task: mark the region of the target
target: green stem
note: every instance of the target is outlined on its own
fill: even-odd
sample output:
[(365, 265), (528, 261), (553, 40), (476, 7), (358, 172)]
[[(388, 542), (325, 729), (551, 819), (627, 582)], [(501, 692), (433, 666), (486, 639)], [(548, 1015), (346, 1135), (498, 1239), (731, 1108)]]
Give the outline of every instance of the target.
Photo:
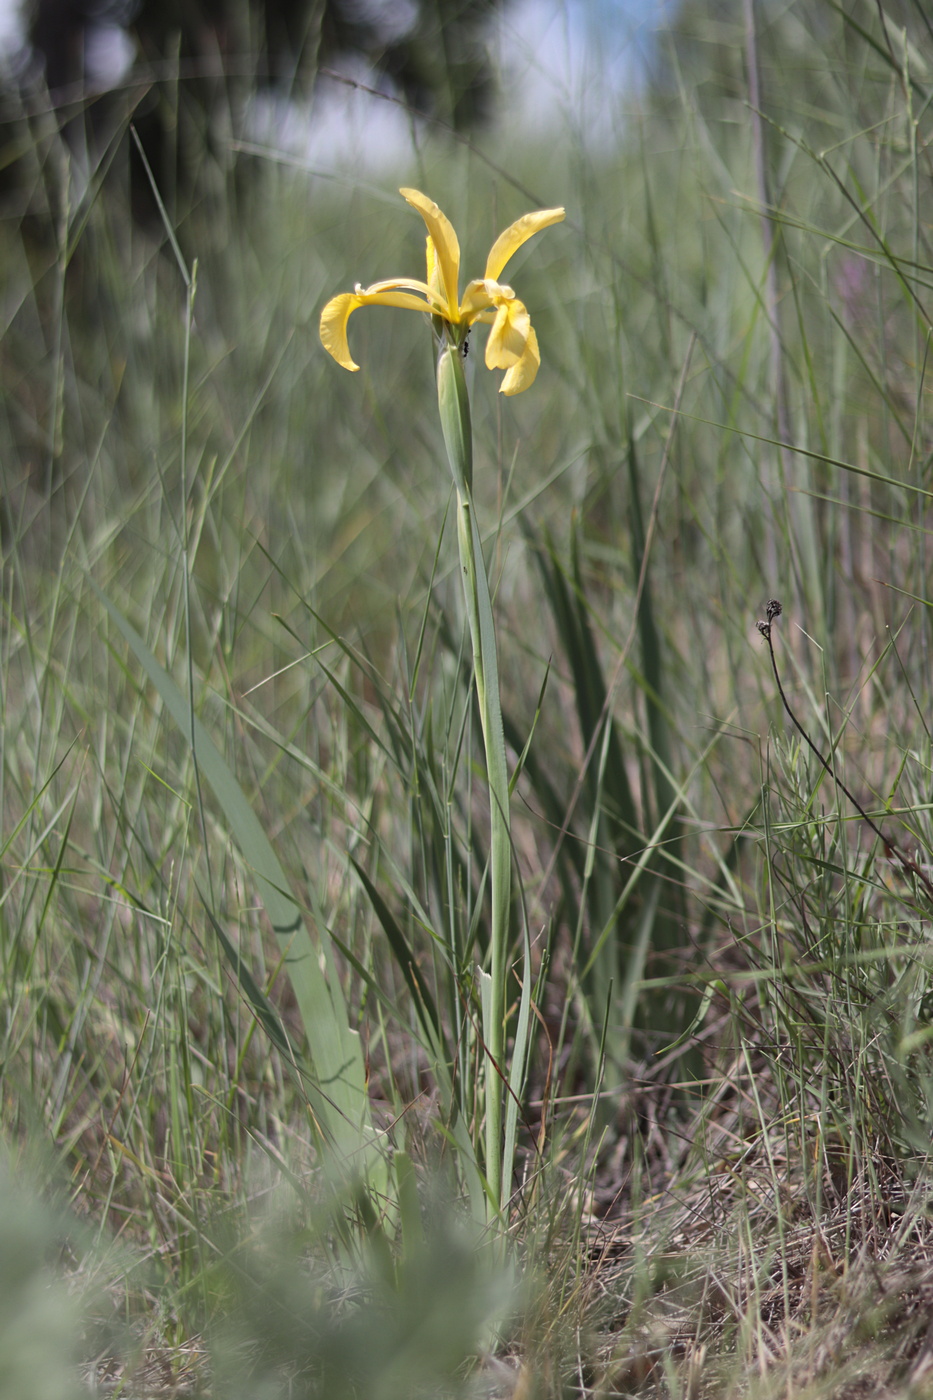
[(507, 1068), (504, 1061), (507, 958), (509, 940), (511, 860), (509, 786), (501, 708), (494, 619), (485, 562), (472, 502), (472, 439), (469, 402), (460, 349), (448, 343), (440, 352), (437, 375), (439, 407), (446, 448), (458, 497), (458, 541), (473, 652), (474, 673), (485, 751), (490, 810), (491, 924), (488, 973), (481, 972), (485, 1066), (485, 1168), (491, 1199), (498, 1213), (506, 1202), (511, 1178), (511, 1161), (503, 1161), (503, 1102)]

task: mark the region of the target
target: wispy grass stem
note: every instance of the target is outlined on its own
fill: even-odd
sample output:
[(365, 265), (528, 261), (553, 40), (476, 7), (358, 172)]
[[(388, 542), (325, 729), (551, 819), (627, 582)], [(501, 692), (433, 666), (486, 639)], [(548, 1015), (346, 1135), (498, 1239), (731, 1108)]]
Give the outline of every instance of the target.
[(776, 684), (784, 708), (795, 727), (833, 782), (845, 795), (880, 841), (888, 859), (899, 864), (905, 875), (911, 876), (921, 884), (929, 896), (933, 900), (933, 882), (915, 862), (901, 850), (883, 831), (874, 819), (870, 816), (839, 775), (837, 768), (824, 757), (798, 719), (788, 700), (780, 679), (772, 637), (772, 626), (783, 610), (781, 602), (771, 598), (766, 607), (767, 621), (757, 621), (757, 629), (767, 642)]

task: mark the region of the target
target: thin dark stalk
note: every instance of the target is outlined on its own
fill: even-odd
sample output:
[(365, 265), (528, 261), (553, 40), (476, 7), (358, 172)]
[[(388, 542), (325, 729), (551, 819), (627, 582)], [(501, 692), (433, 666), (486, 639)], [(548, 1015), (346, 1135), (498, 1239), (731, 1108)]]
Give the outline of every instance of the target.
[(767, 621), (757, 621), (757, 628), (768, 644), (774, 677), (783, 706), (793, 724), (823, 768), (879, 839), (888, 859), (899, 864), (904, 873), (913, 876), (923, 887), (933, 900), (933, 882), (884, 832), (877, 823), (868, 813), (843, 781), (836, 770), (815, 745), (795, 714), (787, 698), (780, 679), (771, 633), (772, 624), (783, 612), (782, 604), (777, 599), (770, 599), (766, 607)]

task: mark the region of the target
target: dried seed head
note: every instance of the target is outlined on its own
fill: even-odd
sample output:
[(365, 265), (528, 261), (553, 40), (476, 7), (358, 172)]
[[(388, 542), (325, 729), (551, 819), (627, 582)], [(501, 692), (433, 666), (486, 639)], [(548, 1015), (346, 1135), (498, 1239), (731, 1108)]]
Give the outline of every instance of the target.
[(757, 629), (765, 639), (770, 639), (770, 623), (761, 620), (757, 620), (756, 625)]
[(776, 599), (770, 599), (766, 605), (766, 613), (769, 624), (782, 614), (783, 609), (780, 601)]

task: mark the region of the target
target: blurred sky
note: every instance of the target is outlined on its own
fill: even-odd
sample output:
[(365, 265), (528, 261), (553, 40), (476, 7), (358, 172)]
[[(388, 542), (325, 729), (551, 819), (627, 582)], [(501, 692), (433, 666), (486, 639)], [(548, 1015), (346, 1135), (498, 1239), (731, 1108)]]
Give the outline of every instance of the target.
[[(551, 126), (565, 130), (573, 122), (581, 139), (591, 144), (609, 141), (618, 131), (625, 106), (636, 101), (657, 29), (669, 19), (678, 0), (511, 0), (497, 20), (492, 44), (502, 79), (503, 102), (500, 118), (514, 132), (526, 127), (540, 137)], [(258, 100), (252, 123), (256, 140), (288, 151), (321, 169), (377, 168), (406, 163), (412, 150), (412, 123), (401, 108), (362, 91), (375, 80), (362, 64), (354, 68), (350, 59), (342, 69), (363, 86), (358, 88), (322, 79), (316, 92), (313, 121), (306, 110), (268, 96)], [(118, 84), (132, 61), (133, 49), (122, 28), (104, 24), (90, 34), (87, 47), (90, 86), (102, 91)], [(0, 0), (0, 54), (13, 55), (23, 44), (20, 0)]]
[(19, 15), (19, 4), (14, 0), (0, 0), (0, 51), (7, 51), (18, 46), (21, 42), (21, 25)]
[[(611, 141), (618, 133), (622, 111), (636, 102), (658, 29), (671, 18), (678, 0), (511, 0), (498, 19), (492, 43), (502, 81), (502, 108), (499, 119), (515, 131), (525, 127), (539, 137), (550, 129), (568, 131), (568, 122), (577, 126), (581, 140), (591, 145)], [(412, 122), (401, 108), (347, 86), (321, 79), (318, 86), (314, 122), (271, 101), (256, 113), (256, 137), (271, 144), (282, 144), (320, 170), (381, 169), (394, 164), (404, 167), (412, 155)], [(373, 81), (370, 74), (344, 66), (362, 84)]]

